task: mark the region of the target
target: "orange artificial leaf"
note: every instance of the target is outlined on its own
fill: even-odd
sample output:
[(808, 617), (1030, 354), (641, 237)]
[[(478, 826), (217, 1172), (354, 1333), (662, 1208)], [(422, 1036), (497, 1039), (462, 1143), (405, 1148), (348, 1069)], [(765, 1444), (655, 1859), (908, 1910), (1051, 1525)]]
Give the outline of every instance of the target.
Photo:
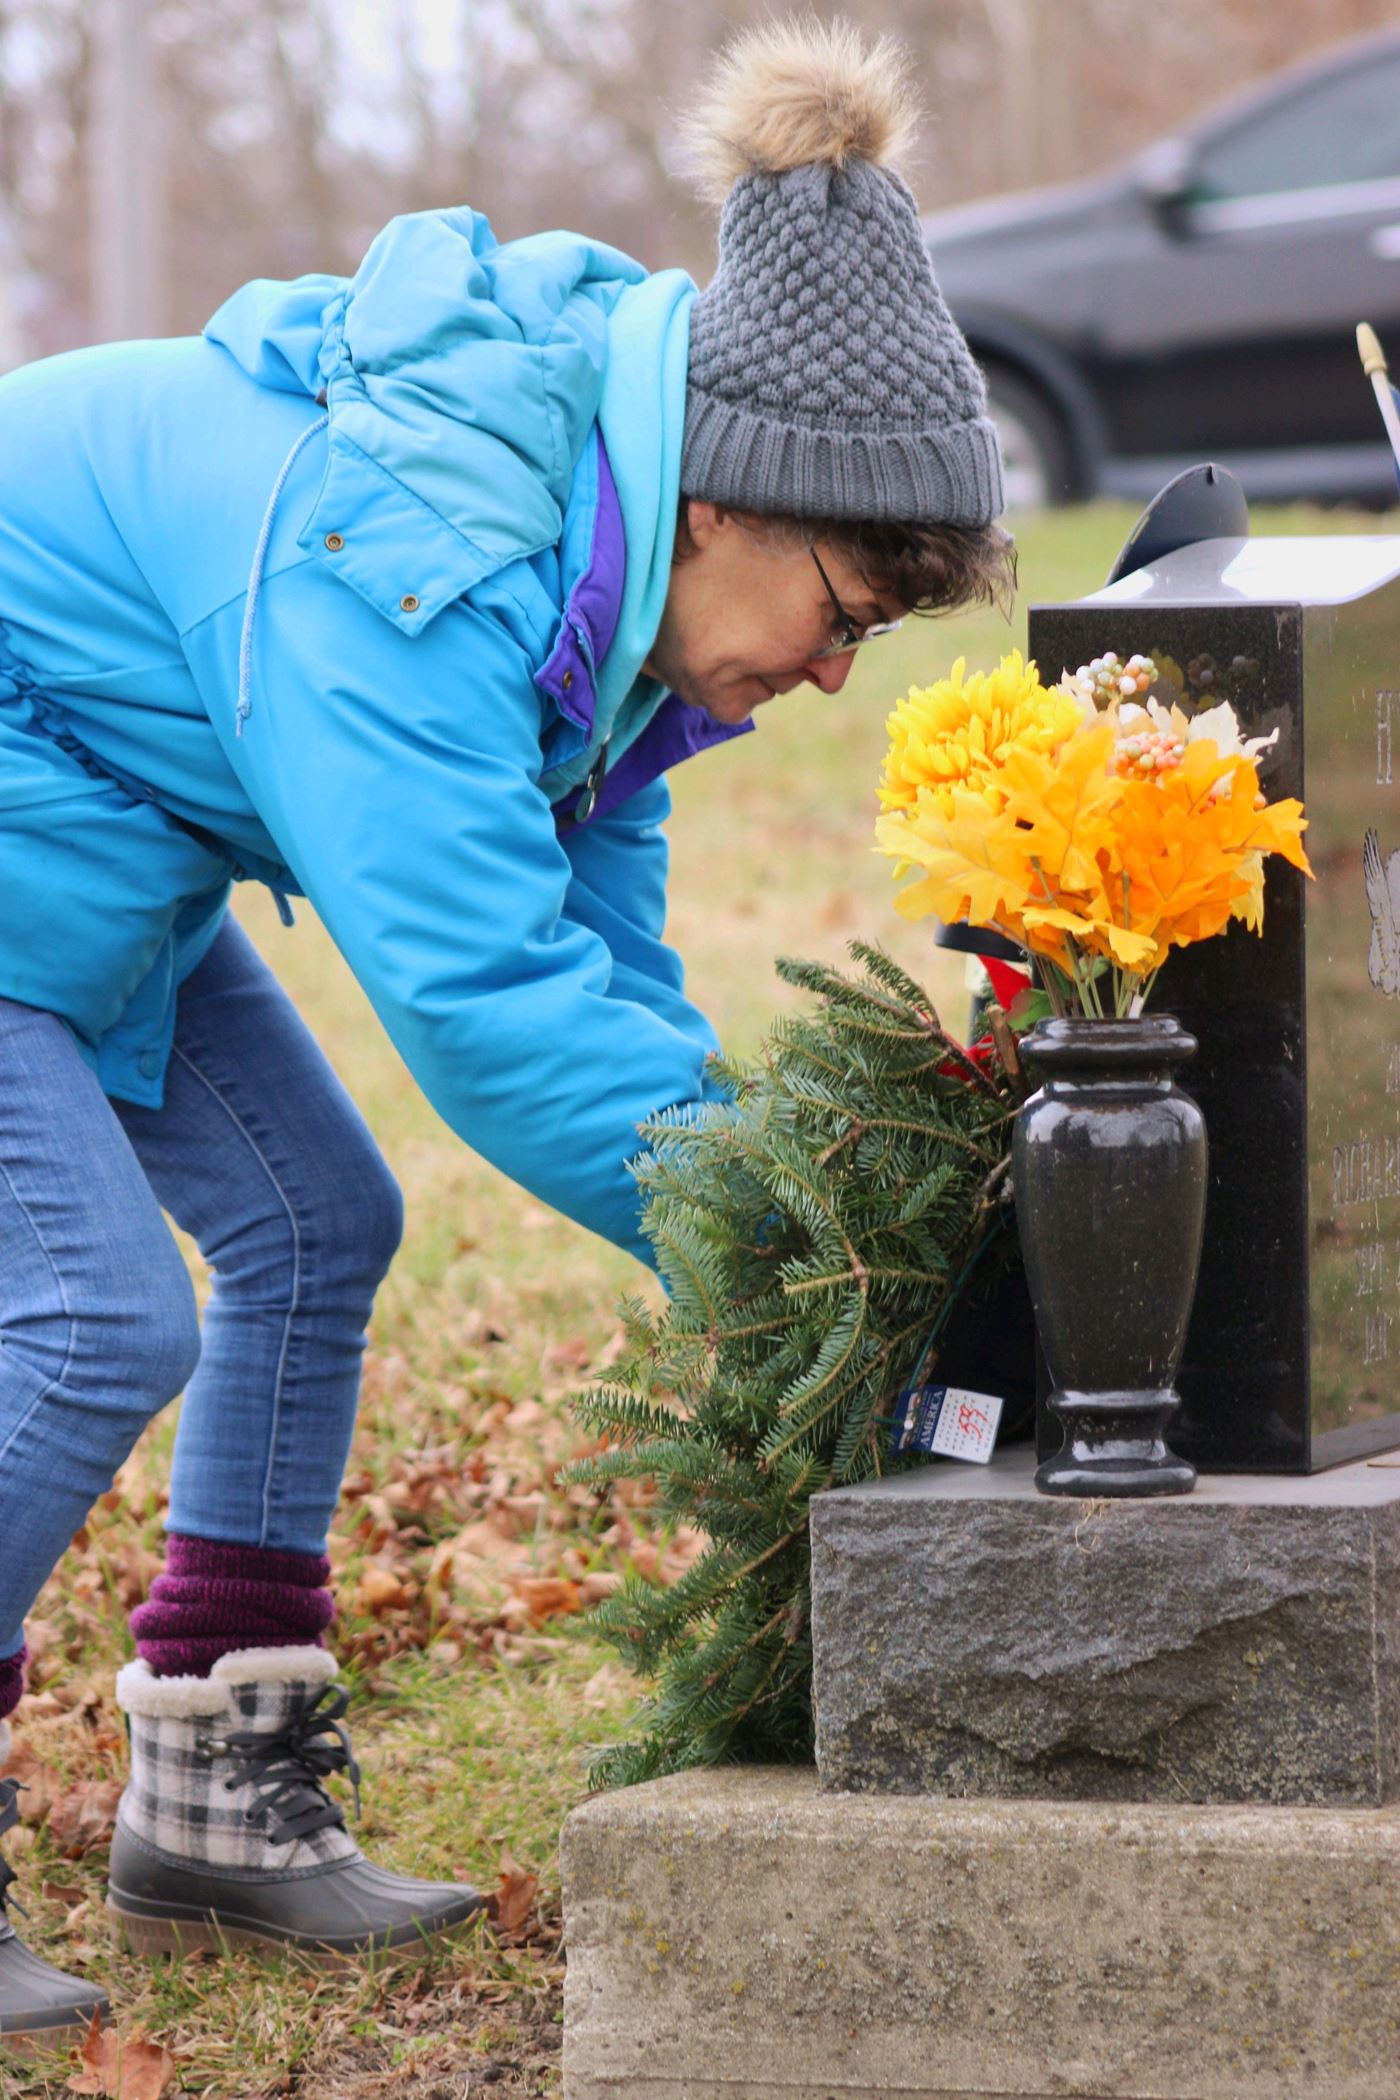
[(1003, 775), (1007, 794), (1006, 813), (1017, 824), (1019, 849), (1054, 891), (1063, 886), (1076, 889), (1095, 887), (1099, 875), (1095, 855), (1111, 846), (1113, 817), (1126, 785), (1107, 770), (1114, 745), (1114, 725), (1107, 721), (1076, 731), (1053, 756), (1015, 750), (1008, 753)]
[(1300, 835), (1307, 826), (1302, 803), (1293, 798), (1287, 798), (1256, 812), (1256, 820), (1250, 835), (1251, 849), (1261, 853), (1277, 853), (1311, 877), (1312, 872)]
[(945, 920), (982, 926), (1009, 920), (1033, 894), (1034, 872), (1020, 848), (1014, 828), (987, 798), (957, 788), (949, 791), (950, 812), (921, 811), (915, 820), (893, 816), (877, 820), (877, 836), (884, 851), (898, 853), (911, 866), (921, 870), (924, 878), (896, 901), (903, 916), (918, 917), (932, 911)]
[(1156, 943), (1151, 936), (1126, 930), (1104, 914), (1092, 917), (1064, 910), (1037, 910), (1028, 907), (1022, 917), (1022, 923), (1028, 935), (1034, 935), (1047, 927), (1071, 934), (1092, 954), (1106, 953), (1125, 967), (1136, 970), (1151, 964), (1156, 951)]
[(1140, 973), (1155, 963), (1159, 953), (1158, 943), (1151, 935), (1129, 930), (1108, 919), (1096, 927), (1094, 950), (1100, 954), (1107, 952), (1116, 963), (1132, 972)]

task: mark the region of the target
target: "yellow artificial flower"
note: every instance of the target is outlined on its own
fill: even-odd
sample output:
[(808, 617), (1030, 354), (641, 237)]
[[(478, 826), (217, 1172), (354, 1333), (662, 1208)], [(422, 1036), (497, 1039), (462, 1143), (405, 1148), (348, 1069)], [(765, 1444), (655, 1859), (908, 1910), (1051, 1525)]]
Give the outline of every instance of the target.
[(948, 790), (957, 785), (996, 796), (999, 770), (1009, 750), (1053, 752), (1084, 719), (1083, 703), (1067, 691), (1043, 686), (1036, 666), (1014, 650), (1002, 658), (994, 672), (966, 674), (966, 658), (957, 658), (949, 675), (926, 688), (913, 688), (898, 704), (886, 723), (891, 740), (879, 792), (885, 811), (912, 809), (930, 796), (946, 813)]
[[(968, 675), (960, 658), (948, 678), (905, 696), (892, 715), (876, 831), (879, 850), (916, 877), (896, 899), (900, 913), (1001, 930), (1059, 968), (1088, 1012), (1103, 1012), (1093, 969), (1110, 964), (1115, 1011), (1126, 1012), (1173, 948), (1221, 933), (1232, 918), (1262, 932), (1264, 858), (1276, 852), (1310, 875), (1300, 837), (1307, 821), (1296, 799), (1268, 804), (1260, 790), (1256, 759), (1277, 737), (1241, 740), (1233, 710), (1225, 703), (1194, 716), (1113, 690), (1101, 712), (1093, 701), (1093, 665), (1058, 688), (1045, 689), (1035, 666), (1012, 651), (992, 673)], [(1134, 692), (1142, 690), (1152, 665), (1134, 657)]]

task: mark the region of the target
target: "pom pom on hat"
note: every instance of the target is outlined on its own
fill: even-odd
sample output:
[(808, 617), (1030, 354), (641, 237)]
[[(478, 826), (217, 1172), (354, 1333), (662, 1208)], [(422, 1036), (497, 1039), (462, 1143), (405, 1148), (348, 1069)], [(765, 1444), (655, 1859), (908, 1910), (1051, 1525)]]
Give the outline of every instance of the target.
[(768, 21), (740, 33), (726, 46), (695, 106), (681, 121), (680, 134), (695, 185), (712, 204), (722, 205), (734, 182), (745, 174), (778, 173), (818, 162), (841, 168), (855, 158), (902, 173), (920, 116), (906, 51), (889, 36), (868, 44), (848, 22), (824, 24), (811, 16)]

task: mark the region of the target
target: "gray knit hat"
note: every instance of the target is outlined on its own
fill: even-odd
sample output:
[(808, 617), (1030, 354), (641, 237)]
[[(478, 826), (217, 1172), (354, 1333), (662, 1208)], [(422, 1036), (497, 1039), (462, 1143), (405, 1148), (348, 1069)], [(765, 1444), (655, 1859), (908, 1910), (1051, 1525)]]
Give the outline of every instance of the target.
[(894, 164), (909, 140), (915, 116), (903, 53), (886, 38), (869, 46), (847, 25), (788, 19), (752, 29), (729, 46), (685, 131), (705, 188), (723, 199), (717, 274), (693, 304), (681, 485), (685, 495), (766, 513), (968, 526), (988, 525), (1003, 508), (1001, 459), (981, 376), (936, 284), (912, 193)]

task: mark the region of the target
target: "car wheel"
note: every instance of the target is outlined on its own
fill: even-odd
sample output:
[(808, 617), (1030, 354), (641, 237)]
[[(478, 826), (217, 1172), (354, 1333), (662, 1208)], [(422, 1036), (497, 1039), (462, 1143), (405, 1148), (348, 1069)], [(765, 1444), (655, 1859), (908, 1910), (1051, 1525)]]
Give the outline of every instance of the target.
[(987, 367), (988, 413), (997, 427), (1003, 453), (1006, 503), (1008, 510), (1030, 510), (1064, 504), (1078, 493), (1070, 443), (1063, 421), (1043, 394), (1021, 377), (999, 366)]

